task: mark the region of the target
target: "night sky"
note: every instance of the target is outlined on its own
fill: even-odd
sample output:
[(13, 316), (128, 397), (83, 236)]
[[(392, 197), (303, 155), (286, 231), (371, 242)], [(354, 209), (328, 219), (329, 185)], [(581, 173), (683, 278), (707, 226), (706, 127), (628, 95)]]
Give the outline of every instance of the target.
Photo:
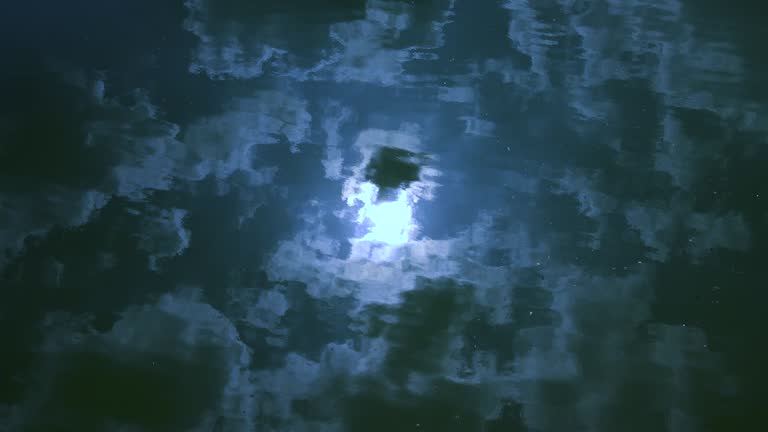
[(0, 432), (453, 432), (703, 432), (768, 430), (768, 318), (768, 33), (763, 2), (740, 0), (101, 0), (30, 0), (0, 4), (0, 419)]

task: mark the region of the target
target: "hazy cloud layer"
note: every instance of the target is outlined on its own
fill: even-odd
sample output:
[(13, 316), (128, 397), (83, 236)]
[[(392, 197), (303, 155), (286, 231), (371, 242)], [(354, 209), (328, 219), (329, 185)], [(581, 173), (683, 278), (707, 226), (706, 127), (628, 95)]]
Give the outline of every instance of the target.
[(724, 17), (691, 1), (433, 1), (265, 2), (188, 0), (160, 26), (186, 43), (175, 67), (152, 72), (145, 82), (92, 66), (48, 68), (36, 78), (8, 78), (0, 125), (0, 263), (7, 301), (0, 301), (1, 333), (10, 346), (0, 386), (0, 421), (9, 430), (290, 431), (494, 430), (681, 431), (743, 429), (760, 414), (752, 409), (763, 382), (752, 378), (766, 356), (739, 340), (758, 337), (761, 278), (768, 192), (760, 178), (767, 154), (764, 67), (744, 37), (714, 27), (742, 19), (745, 35), (762, 31), (744, 17)]

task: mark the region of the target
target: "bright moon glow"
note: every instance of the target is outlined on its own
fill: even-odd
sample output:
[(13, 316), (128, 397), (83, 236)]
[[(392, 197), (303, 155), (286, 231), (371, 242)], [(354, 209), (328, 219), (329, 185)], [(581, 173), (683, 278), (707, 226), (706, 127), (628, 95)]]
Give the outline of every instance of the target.
[(412, 207), (406, 190), (399, 190), (396, 201), (375, 202), (378, 194), (378, 187), (372, 183), (366, 182), (361, 185), (359, 194), (355, 198), (363, 204), (358, 213), (358, 223), (370, 222), (369, 232), (361, 239), (365, 240), (384, 243), (392, 245), (400, 245), (408, 243), (413, 226), (412, 219)]

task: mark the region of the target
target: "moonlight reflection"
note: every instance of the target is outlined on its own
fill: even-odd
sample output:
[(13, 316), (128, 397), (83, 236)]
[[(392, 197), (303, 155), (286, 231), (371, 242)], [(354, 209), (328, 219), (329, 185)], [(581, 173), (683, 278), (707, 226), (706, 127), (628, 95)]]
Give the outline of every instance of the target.
[(353, 202), (361, 205), (358, 214), (357, 223), (367, 228), (367, 233), (360, 239), (373, 242), (384, 243), (390, 245), (402, 245), (408, 242), (415, 227), (412, 217), (413, 213), (412, 202), (406, 189), (398, 189), (395, 200), (379, 201), (379, 187), (372, 183), (366, 182), (360, 185), (359, 193), (353, 197)]

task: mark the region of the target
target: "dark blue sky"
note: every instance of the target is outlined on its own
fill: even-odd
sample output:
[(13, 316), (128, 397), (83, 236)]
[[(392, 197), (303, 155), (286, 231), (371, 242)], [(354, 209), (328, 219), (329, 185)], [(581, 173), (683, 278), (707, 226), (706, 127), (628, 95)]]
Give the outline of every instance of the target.
[(764, 258), (768, 255), (768, 189), (762, 175), (768, 159), (768, 66), (761, 41), (768, 40), (759, 5), (749, 1), (625, 0), (245, 1), (188, 0), (184, 2), (30, 2), (0, 6), (0, 188), (0, 431), (580, 431), (755, 431), (767, 420), (759, 398), (766, 390)]

